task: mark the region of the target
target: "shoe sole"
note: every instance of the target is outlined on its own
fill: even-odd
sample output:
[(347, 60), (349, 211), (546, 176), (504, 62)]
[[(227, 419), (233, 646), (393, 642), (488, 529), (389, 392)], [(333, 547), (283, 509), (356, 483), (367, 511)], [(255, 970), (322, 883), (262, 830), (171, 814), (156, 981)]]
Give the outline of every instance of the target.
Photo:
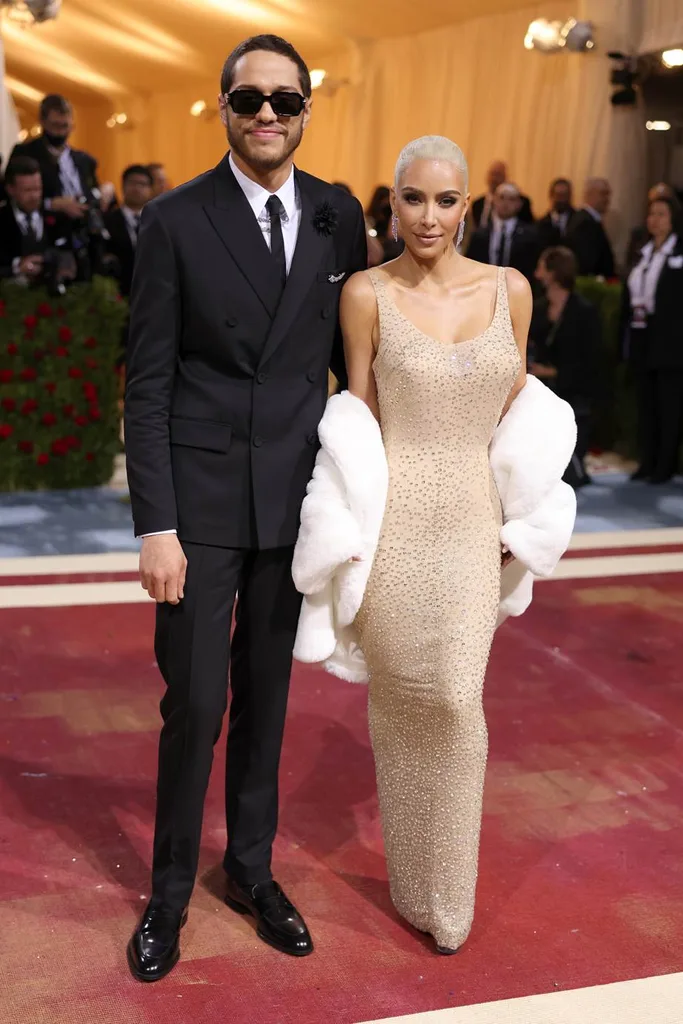
[[(262, 941), (278, 951), (290, 956), (301, 958), (311, 955), (314, 950), (313, 946), (310, 950), (299, 952), (289, 949), (279, 943), (262, 932), (259, 925), (257, 923), (256, 934)], [(248, 916), (254, 919), (254, 915), (250, 908), (232, 899), (231, 897), (225, 896), (224, 901), (228, 907), (237, 913), (243, 916)]]
[[(126, 950), (128, 964), (132, 975), (137, 980), (144, 983), (153, 983), (163, 979), (172, 971), (179, 961), (180, 957), (180, 950), (169, 964), (163, 971), (152, 976), (147, 975), (139, 971), (136, 965), (131, 952), (132, 939), (131, 938)], [(188, 913), (186, 910), (179, 925), (181, 929), (186, 925), (188, 917)]]

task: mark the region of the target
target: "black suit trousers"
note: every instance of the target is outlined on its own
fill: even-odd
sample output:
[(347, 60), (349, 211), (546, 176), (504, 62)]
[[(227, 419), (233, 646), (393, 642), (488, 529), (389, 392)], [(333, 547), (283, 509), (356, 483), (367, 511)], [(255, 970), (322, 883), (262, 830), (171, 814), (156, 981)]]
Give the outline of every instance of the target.
[[(216, 743), (227, 706), (229, 675), (231, 692), (226, 769), (226, 810), (228, 841), (223, 867), (239, 883), (249, 885), (271, 878), (271, 852), (278, 821), (278, 775), (294, 643), (301, 601), (291, 578), (292, 547), (260, 551), (183, 543), (188, 562), (184, 599), (179, 605), (159, 604), (154, 650), (167, 688), (160, 705), (164, 724), (161, 732), (153, 863), (153, 902), (179, 909), (188, 903), (197, 873), (204, 802)], [(231, 640), (233, 609), (236, 624)]]
[(681, 440), (683, 436), (683, 370), (673, 369), (655, 369), (639, 368), (638, 373), (638, 394), (640, 449), (640, 466), (648, 474), (664, 478), (674, 475), (678, 469)]

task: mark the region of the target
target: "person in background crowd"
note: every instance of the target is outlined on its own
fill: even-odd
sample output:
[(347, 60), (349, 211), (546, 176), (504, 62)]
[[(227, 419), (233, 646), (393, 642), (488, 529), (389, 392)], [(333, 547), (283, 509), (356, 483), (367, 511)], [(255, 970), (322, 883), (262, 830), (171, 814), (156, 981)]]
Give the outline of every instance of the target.
[[(488, 226), (494, 211), (494, 197), (499, 186), (508, 182), (508, 171), (507, 164), (501, 160), (496, 160), (490, 166), (487, 173), (487, 193), (474, 200), (471, 210), (472, 218), (475, 228)], [(523, 223), (534, 224), (534, 219), (530, 199), (520, 192), (520, 204), (517, 219)]]
[(602, 332), (600, 318), (596, 308), (576, 293), (577, 262), (573, 252), (565, 246), (548, 248), (541, 255), (536, 271), (536, 278), (544, 288), (545, 296), (535, 301), (529, 336), (530, 360), (529, 372), (541, 380), (573, 407), (577, 425), (577, 442), (575, 452), (563, 478), (576, 489), (592, 482), (583, 464), (589, 445), (593, 402), (595, 398), (597, 373), (602, 345)]
[(154, 162), (147, 165), (147, 169), (151, 175), (153, 183), (152, 194), (152, 199), (171, 190), (171, 186), (168, 179), (165, 167), (162, 163)]
[(611, 197), (611, 187), (606, 179), (597, 177), (588, 179), (585, 185), (583, 206), (572, 219), (565, 236), (565, 242), (577, 257), (579, 276), (598, 276), (607, 279), (613, 278), (615, 274), (615, 263), (613, 250), (602, 221), (609, 208)]
[(486, 226), (478, 228), (471, 237), (467, 252), (468, 257), (483, 263), (518, 269), (530, 282), (533, 278), (539, 252), (538, 242), (534, 227), (521, 222), (519, 216), (522, 198), (519, 189), (512, 183), (506, 182), (497, 187), (493, 200), (493, 213)]
[(135, 253), (142, 210), (151, 197), (153, 186), (152, 176), (146, 166), (138, 165), (131, 165), (124, 171), (122, 179), (122, 190), (123, 202), (120, 208), (112, 210), (105, 215), (105, 223), (110, 237), (107, 244), (108, 251), (117, 261), (118, 272), (116, 276), (120, 284), (121, 296), (128, 297), (130, 293)]
[(17, 278), (29, 283), (39, 283), (45, 272), (46, 252), (56, 249), (68, 253), (71, 248), (71, 223), (66, 215), (44, 209), (40, 168), (36, 160), (24, 156), (14, 156), (7, 167), (5, 182), (8, 198), (0, 207), (0, 278)]
[[(627, 253), (626, 268), (628, 272), (639, 262), (642, 248), (651, 239), (646, 223), (642, 223), (633, 229), (631, 234)], [(666, 183), (660, 182), (649, 188), (647, 199), (648, 205), (658, 199), (662, 198), (671, 200), (680, 211), (680, 202), (674, 188)]]
[[(384, 260), (384, 251), (383, 246), (377, 237), (374, 225), (370, 224), (366, 215), (366, 229), (368, 252), (368, 266), (375, 266), (381, 264)], [(353, 197), (354, 193), (350, 186), (344, 182), (337, 181), (332, 183), (335, 187), (340, 189), (348, 195)]]
[(71, 148), (68, 142), (74, 126), (72, 107), (62, 95), (51, 94), (44, 97), (40, 106), (41, 135), (29, 141), (15, 146), (11, 159), (21, 156), (31, 157), (37, 161), (41, 171), (44, 202), (47, 209), (65, 214), (75, 220), (81, 220), (85, 215), (84, 202), (91, 202), (100, 195), (97, 174), (97, 160), (86, 152)]
[(629, 275), (624, 294), (626, 353), (637, 380), (639, 412), (640, 464), (632, 479), (658, 484), (668, 482), (678, 469), (680, 444), (683, 433), (683, 240), (680, 221), (680, 207), (668, 196), (650, 201), (647, 218), (649, 240), (642, 250), (638, 262)]
[(379, 185), (375, 190), (365, 213), (366, 225), (368, 232), (368, 237), (379, 242), (381, 249), (381, 255), (376, 245), (369, 246), (369, 257), (373, 266), (395, 259), (403, 250), (403, 239), (394, 238), (391, 232), (391, 217), (390, 190), (387, 186)]
[(569, 227), (576, 212), (572, 202), (572, 183), (566, 178), (557, 178), (551, 184), (549, 192), (550, 208), (546, 215), (536, 223), (536, 227), (539, 244), (542, 250), (555, 246), (560, 245), (567, 234)]

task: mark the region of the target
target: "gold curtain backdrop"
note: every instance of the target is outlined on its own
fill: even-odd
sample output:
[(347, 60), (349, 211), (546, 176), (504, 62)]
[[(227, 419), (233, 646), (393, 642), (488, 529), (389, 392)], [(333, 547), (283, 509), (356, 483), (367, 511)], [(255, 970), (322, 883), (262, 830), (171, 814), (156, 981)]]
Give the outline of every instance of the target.
[[(458, 141), (468, 157), (473, 195), (483, 190), (486, 167), (494, 157), (508, 160), (512, 177), (531, 196), (538, 214), (544, 211), (549, 180), (561, 173), (580, 184), (588, 174), (606, 174), (614, 187), (614, 207), (610, 227), (618, 245), (642, 213), (644, 190), (644, 118), (640, 109), (611, 107), (608, 50), (615, 48), (635, 53), (648, 33), (665, 32), (680, 11), (681, 0), (565, 0), (548, 0), (530, 5), (508, 0), (427, 0), (419, 7), (423, 32), (408, 33), (416, 14), (415, 0), (336, 0), (285, 0), (229, 4), (219, 0), (178, 0), (174, 5), (148, 0), (143, 21), (130, 0), (121, 0), (115, 14), (105, 0), (70, 0), (57, 21), (20, 34), (31, 43), (21, 48), (16, 27), (4, 30), (10, 75), (39, 93), (54, 88), (74, 98), (78, 125), (74, 142), (99, 156), (102, 178), (116, 181), (128, 162), (160, 160), (177, 184), (215, 164), (227, 147), (219, 118), (191, 117), (190, 106), (199, 98), (215, 109), (221, 63), (227, 51), (244, 35), (269, 29), (289, 35), (311, 65), (327, 69), (327, 82), (315, 93), (314, 114), (297, 161), (302, 167), (325, 178), (346, 180), (364, 203), (377, 183), (389, 182), (400, 147), (417, 135), (440, 132)], [(597, 48), (588, 54), (545, 54), (524, 50), (523, 39), (530, 21), (537, 17), (565, 20), (569, 14), (594, 22)], [(16, 94), (24, 124), (35, 118), (35, 102)], [(128, 113), (128, 127), (108, 129), (105, 121), (117, 109)], [(69, 58), (55, 62), (52, 49), (63, 46)], [(177, 20), (194, 12), (198, 22)], [(127, 53), (122, 52), (126, 37), (133, 42)]]

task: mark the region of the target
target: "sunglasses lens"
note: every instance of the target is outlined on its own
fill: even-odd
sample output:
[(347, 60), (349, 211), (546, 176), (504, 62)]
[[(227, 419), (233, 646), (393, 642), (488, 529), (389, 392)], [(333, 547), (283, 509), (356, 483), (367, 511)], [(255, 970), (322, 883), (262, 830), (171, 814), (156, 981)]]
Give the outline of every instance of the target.
[(264, 95), (255, 90), (236, 90), (229, 95), (229, 103), (235, 113), (241, 116), (254, 116), (261, 108), (264, 101)]
[(302, 111), (305, 103), (304, 99), (300, 94), (293, 92), (286, 92), (282, 91), (273, 93), (270, 100), (271, 106), (275, 114), (279, 116), (298, 116)]

